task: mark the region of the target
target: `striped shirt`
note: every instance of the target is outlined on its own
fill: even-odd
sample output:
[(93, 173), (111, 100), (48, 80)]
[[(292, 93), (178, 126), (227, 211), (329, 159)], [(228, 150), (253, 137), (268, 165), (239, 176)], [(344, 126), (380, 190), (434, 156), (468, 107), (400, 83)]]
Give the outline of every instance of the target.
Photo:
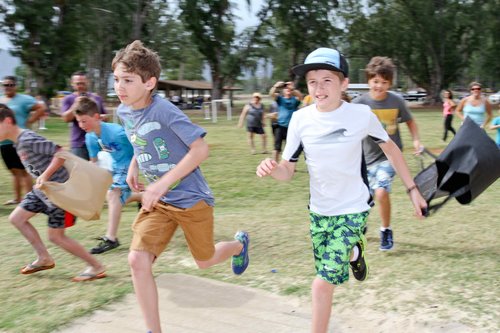
[[(47, 168), (51, 162), (55, 153), (61, 147), (30, 130), (23, 130), (19, 136), (15, 145), (18, 154), (27, 172), (34, 178), (39, 177)], [(63, 167), (61, 167), (51, 176), (50, 181), (65, 182), (69, 177), (67, 170)]]

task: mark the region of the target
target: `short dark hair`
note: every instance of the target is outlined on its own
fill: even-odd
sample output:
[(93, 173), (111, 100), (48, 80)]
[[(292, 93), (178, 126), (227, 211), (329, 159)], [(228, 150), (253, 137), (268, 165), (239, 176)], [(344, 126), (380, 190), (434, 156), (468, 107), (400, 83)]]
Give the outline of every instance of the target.
[(17, 79), (16, 77), (11, 75), (8, 75), (4, 77), (3, 80), (7, 80), (12, 81), (15, 83), (17, 83)]
[(0, 102), (0, 122), (3, 122), (6, 118), (10, 118), (12, 119), (12, 123), (15, 125), (17, 124), (14, 111), (13, 111), (5, 104), (1, 104)]
[(99, 114), (99, 110), (96, 102), (92, 99), (88, 97), (84, 96), (79, 98), (78, 103), (74, 112), (75, 115), (85, 115), (92, 116), (95, 114)]
[(76, 76), (87, 76), (87, 73), (84, 71), (78, 71), (74, 72), (71, 76), (71, 77)]
[(365, 69), (366, 76), (368, 80), (378, 75), (387, 80), (391, 82), (393, 81), (394, 71), (395, 67), (391, 59), (387, 57), (375, 56), (377, 57), (373, 57), (367, 65)]

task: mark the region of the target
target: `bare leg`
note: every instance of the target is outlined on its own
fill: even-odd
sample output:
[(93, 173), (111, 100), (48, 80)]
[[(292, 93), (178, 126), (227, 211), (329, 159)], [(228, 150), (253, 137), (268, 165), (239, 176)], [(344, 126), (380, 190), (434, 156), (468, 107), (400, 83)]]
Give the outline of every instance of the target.
[(33, 184), (33, 180), (31, 176), (23, 169), (10, 169), (13, 176), (13, 184), (15, 196), (15, 201), (20, 202), (22, 198), (24, 193), (31, 191)]
[(75, 240), (65, 235), (65, 229), (63, 228), (57, 229), (53, 228), (49, 228), (48, 232), (49, 240), (63, 249), (72, 254), (78, 257), (88, 263), (88, 265), (92, 267), (91, 273), (97, 274), (104, 271), (104, 266), (100, 262), (96, 260), (94, 256), (87, 252), (83, 246)]
[(161, 332), (161, 328), (159, 311), (157, 287), (154, 278), (152, 271), (152, 267), (155, 257), (152, 253), (132, 250), (129, 254), (128, 259), (131, 270), (133, 283), (137, 299), (140, 307), (148, 330), (154, 333), (158, 333)]
[(312, 285), (312, 324), (311, 333), (327, 333), (329, 321), (331, 316), (333, 295), (334, 289), (334, 285), (327, 282), (319, 278), (314, 278)]
[(267, 153), (267, 139), (266, 134), (263, 134), (261, 135), (262, 139), (262, 145), (263, 153)]
[(107, 195), (108, 207), (108, 224), (106, 236), (108, 239), (114, 242), (117, 238), (117, 232), (120, 221), (122, 210), (122, 205), (120, 201), (121, 191), (120, 189), (114, 189), (108, 191)]
[(226, 260), (235, 255), (240, 254), (243, 248), (243, 244), (236, 240), (234, 241), (228, 241), (220, 242), (215, 245), (215, 252), (213, 256), (209, 260), (205, 261), (195, 260), (199, 268), (205, 269), (222, 262)]
[(9, 220), (20, 232), (29, 242), (37, 253), (37, 260), (34, 261), (33, 264), (41, 266), (45, 265), (49, 265), (55, 262), (50, 255), (38, 232), (29, 221), (30, 218), (37, 214), (36, 213), (30, 212), (19, 206), (9, 215)]
[(379, 207), (379, 212), (381, 219), (381, 223), (382, 227), (387, 228), (391, 227), (390, 226), (391, 216), (391, 205), (389, 193), (383, 189), (380, 188), (375, 190), (375, 195), (377, 203), (378, 201)]
[(252, 155), (253, 154), (255, 154), (255, 150), (254, 137), (254, 133), (252, 132), (247, 132), (248, 133), (247, 140), (249, 145), (250, 145)]

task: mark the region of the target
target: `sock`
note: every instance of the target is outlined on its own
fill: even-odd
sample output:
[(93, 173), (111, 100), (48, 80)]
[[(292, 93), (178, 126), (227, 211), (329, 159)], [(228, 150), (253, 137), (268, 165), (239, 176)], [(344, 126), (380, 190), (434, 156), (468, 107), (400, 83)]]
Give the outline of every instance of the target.
[(386, 227), (388, 228), (382, 227), (380, 227), (380, 231), (392, 230), (391, 229), (391, 227)]
[(352, 259), (351, 257), (350, 262), (353, 262), (357, 260), (359, 256), (359, 248), (357, 244), (353, 247), (352, 252)]

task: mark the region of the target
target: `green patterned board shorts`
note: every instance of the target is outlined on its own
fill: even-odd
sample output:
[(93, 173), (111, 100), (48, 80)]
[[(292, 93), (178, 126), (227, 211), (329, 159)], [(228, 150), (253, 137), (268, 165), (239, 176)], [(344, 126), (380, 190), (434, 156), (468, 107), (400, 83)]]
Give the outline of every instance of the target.
[(369, 210), (361, 213), (348, 214), (335, 216), (325, 216), (310, 212), (310, 230), (315, 261), (316, 276), (334, 285), (339, 285), (345, 282), (349, 279), (349, 267), (350, 255), (353, 247), (360, 241), (369, 212)]

